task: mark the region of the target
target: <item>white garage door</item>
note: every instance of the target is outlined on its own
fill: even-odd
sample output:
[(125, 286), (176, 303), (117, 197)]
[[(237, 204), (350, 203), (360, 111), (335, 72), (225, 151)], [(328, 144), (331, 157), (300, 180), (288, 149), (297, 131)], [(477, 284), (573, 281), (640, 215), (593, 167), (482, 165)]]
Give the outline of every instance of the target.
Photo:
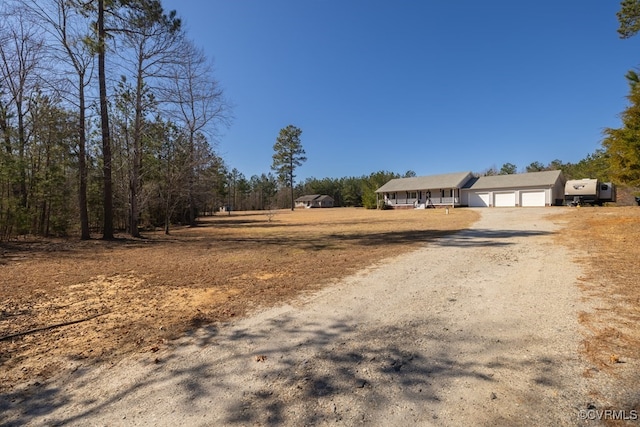
[(472, 207), (487, 207), (491, 204), (489, 202), (490, 200), (489, 193), (480, 193), (470, 192), (469, 195), (469, 206)]
[(515, 192), (502, 192), (500, 193), (495, 193), (495, 201), (494, 205), (497, 207), (512, 207), (516, 205), (516, 201)]
[(544, 207), (546, 203), (545, 202), (545, 190), (539, 190), (537, 191), (531, 191), (521, 192), (521, 206), (526, 207), (540, 206)]

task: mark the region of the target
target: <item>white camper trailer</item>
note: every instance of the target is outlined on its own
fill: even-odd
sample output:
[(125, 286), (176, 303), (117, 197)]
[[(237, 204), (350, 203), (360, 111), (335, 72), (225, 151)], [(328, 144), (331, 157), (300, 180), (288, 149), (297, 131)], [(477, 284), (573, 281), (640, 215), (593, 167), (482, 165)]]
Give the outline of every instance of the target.
[(610, 182), (601, 182), (596, 179), (583, 179), (579, 180), (570, 180), (565, 183), (565, 205), (575, 206), (587, 204), (602, 206), (603, 202), (616, 202), (616, 192), (615, 185)]

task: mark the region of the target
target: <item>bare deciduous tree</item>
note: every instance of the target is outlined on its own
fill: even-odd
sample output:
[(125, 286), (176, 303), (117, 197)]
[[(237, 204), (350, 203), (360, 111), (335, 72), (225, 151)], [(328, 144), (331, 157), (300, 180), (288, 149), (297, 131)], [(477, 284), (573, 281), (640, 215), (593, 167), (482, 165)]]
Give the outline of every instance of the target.
[[(223, 95), (223, 91), (218, 83), (213, 77), (212, 67), (202, 50), (197, 48), (192, 42), (184, 38), (179, 50), (181, 54), (172, 70), (170, 84), (165, 87), (163, 99), (167, 104), (169, 113), (173, 120), (185, 129), (188, 142), (191, 165), (198, 164), (195, 158), (196, 152), (196, 138), (198, 134), (214, 136), (219, 125), (228, 125), (230, 118), (230, 107)], [(195, 170), (192, 168), (189, 174), (189, 222), (191, 226), (196, 226), (197, 209), (195, 197)]]
[[(18, 164), (20, 202), (21, 206), (27, 208), (27, 172), (25, 155), (29, 138), (29, 134), (26, 120), (29, 109), (29, 99), (38, 89), (41, 72), (42, 60), (44, 53), (44, 42), (36, 27), (30, 26), (26, 19), (13, 19), (9, 21), (5, 20), (4, 36), (0, 46), (0, 84), (8, 93), (8, 102), (5, 108), (11, 108), (15, 111), (16, 125), (16, 145)], [(19, 9), (14, 9), (13, 14), (21, 14)]]

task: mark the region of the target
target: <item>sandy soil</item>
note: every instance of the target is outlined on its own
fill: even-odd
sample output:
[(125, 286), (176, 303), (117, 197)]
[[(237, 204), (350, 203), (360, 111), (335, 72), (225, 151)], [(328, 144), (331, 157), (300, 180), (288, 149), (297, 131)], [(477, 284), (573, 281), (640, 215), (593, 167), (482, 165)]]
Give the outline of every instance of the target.
[(582, 425), (581, 414), (591, 406), (583, 374), (586, 367), (577, 354), (581, 339), (577, 313), (584, 310), (575, 281), (582, 272), (565, 247), (554, 244), (553, 233), (559, 227), (548, 217), (557, 211), (548, 209), (494, 209), (482, 211), (482, 218), (471, 229), (432, 241), (419, 250), (384, 261), (294, 303), (265, 310), (246, 318), (202, 328), (156, 352), (133, 356), (108, 366), (78, 367), (74, 372), (47, 383), (27, 399), (0, 403), (8, 425), (284, 425)]

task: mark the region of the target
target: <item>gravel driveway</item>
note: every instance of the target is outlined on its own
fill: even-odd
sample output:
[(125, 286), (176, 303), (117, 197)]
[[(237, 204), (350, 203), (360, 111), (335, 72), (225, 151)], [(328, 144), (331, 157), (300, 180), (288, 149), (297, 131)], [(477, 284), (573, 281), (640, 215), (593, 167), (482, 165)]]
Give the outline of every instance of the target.
[(100, 368), (79, 368), (72, 375), (44, 387), (42, 393), (12, 407), (6, 414), (19, 425), (207, 425), (427, 425), (448, 426), (475, 425), (580, 425), (579, 410), (588, 404), (582, 372), (586, 368), (577, 355), (581, 337), (576, 316), (582, 305), (575, 283), (580, 271), (565, 248), (553, 242), (554, 225), (547, 217), (559, 211), (555, 208), (481, 209), (482, 218), (473, 228), (434, 242), (414, 252), (378, 264), (293, 304), (271, 309), (242, 320), (203, 329), (172, 344), (171, 348)]

